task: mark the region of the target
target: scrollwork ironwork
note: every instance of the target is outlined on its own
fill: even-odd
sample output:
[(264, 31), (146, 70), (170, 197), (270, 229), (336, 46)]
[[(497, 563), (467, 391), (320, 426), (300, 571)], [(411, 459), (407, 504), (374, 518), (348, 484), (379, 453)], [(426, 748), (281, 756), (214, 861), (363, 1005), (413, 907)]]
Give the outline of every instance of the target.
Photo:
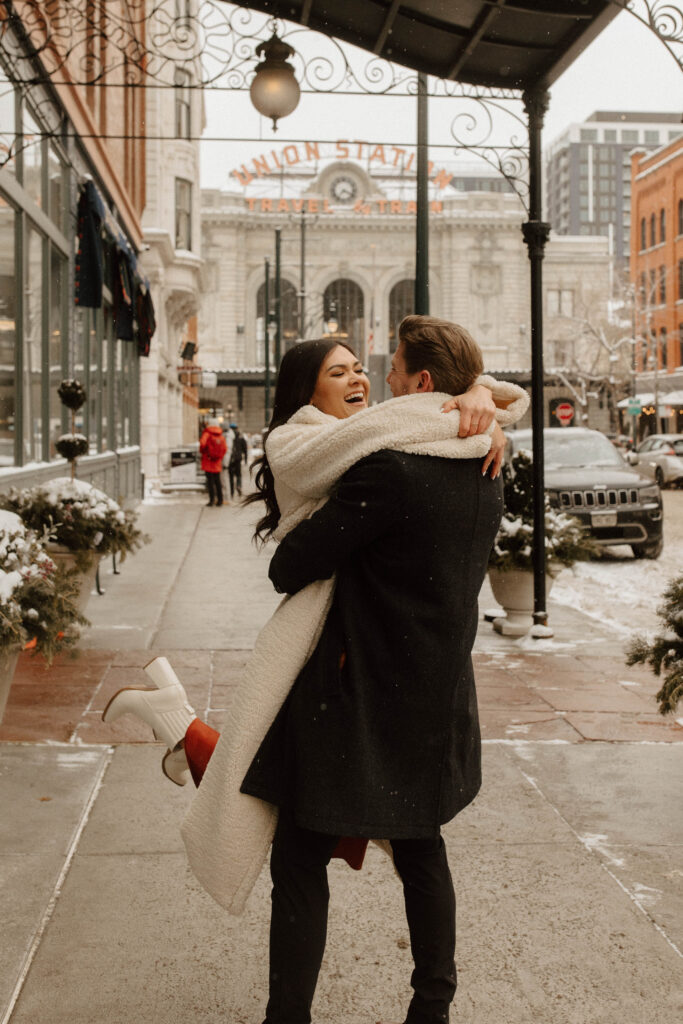
[(669, 0), (610, 0), (611, 3), (627, 11), (655, 34), (662, 43), (669, 51), (683, 72), (683, 9), (680, 5)]

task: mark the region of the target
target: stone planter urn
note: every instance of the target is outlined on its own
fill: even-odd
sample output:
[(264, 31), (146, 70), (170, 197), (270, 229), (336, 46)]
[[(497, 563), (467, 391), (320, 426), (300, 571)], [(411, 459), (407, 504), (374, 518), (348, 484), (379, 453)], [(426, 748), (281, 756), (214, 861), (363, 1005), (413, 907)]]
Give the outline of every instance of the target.
[[(93, 555), (90, 564), (86, 570), (79, 573), (78, 581), (78, 595), (74, 602), (80, 614), (83, 614), (95, 582), (98, 566), (100, 560), (99, 556)], [(76, 563), (76, 555), (71, 549), (50, 541), (46, 546), (46, 552), (56, 564), (68, 570), (74, 567)]]
[[(533, 624), (534, 596), (534, 576), (531, 570), (516, 569), (502, 570), (491, 566), (488, 570), (489, 579), (495, 599), (507, 615), (492, 619), (493, 628), (502, 635), (517, 637), (526, 635)], [(546, 577), (546, 594), (548, 597), (554, 581), (554, 576), (547, 572)]]
[(13, 679), (20, 650), (19, 646), (0, 652), (0, 723), (2, 721), (10, 689)]

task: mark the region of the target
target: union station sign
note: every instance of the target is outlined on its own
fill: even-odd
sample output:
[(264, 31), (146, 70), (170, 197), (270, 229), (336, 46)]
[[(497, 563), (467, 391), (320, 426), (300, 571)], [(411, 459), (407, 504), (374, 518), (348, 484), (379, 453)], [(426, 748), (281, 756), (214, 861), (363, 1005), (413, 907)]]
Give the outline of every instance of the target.
[[(357, 140), (338, 140), (333, 143), (305, 142), (288, 144), (279, 150), (273, 149), (256, 157), (229, 172), (243, 188), (260, 179), (277, 177), (300, 164), (326, 159), (333, 162), (320, 174), (329, 176), (329, 196), (291, 199), (244, 197), (248, 212), (261, 213), (301, 213), (331, 214), (339, 211), (340, 206), (359, 214), (416, 215), (417, 209), (416, 202), (377, 197), (367, 198), (362, 194), (373, 170), (388, 169), (388, 175), (398, 181), (405, 175), (415, 178), (416, 153), (396, 145), (378, 144)], [(443, 190), (450, 182), (454, 175), (445, 169), (437, 169), (431, 161), (426, 172), (434, 190)], [(430, 213), (442, 213), (442, 202), (434, 200), (430, 205)]]

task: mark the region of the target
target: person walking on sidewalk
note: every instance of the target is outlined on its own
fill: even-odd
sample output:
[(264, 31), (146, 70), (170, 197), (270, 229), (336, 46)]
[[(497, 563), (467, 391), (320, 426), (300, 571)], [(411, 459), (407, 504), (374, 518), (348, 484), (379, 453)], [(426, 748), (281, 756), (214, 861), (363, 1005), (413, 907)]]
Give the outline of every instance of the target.
[(207, 425), (200, 438), (201, 468), (205, 475), (209, 500), (207, 506), (221, 506), (223, 502), (223, 493), (221, 477), (222, 461), (227, 449), (227, 445), (217, 418), (213, 418), (208, 421)]
[[(271, 432), (256, 482), (267, 509), (256, 530), (266, 538), (291, 517), (297, 474), (303, 473), (302, 493), (312, 499), (317, 493), (309, 478), (326, 474), (327, 503), (282, 536), (269, 573), (278, 591), (291, 595), (273, 618), (300, 607), (304, 594), (330, 594), (310, 657), (304, 652), (296, 680), (241, 779), (241, 791), (280, 808), (272, 849), (271, 975), (266, 1024), (307, 1024), (325, 943), (328, 897), (326, 868), (342, 837), (388, 837), (403, 886), (415, 968), (407, 1024), (446, 1022), (455, 987), (455, 899), (440, 828), (472, 800), (480, 785), (480, 742), (471, 655), (477, 623), (477, 597), (502, 509), (500, 483), (484, 475), (480, 459), (458, 452), (445, 441), (425, 441), (424, 434), (449, 428), (441, 411), (445, 396), (417, 400), (420, 416), (433, 408), (435, 419), (419, 420), (418, 441), (401, 441), (395, 432), (410, 433), (410, 411), (416, 395), (442, 388), (452, 394), (462, 389), (455, 356), (464, 357), (467, 387), (481, 369), (480, 354), (465, 331), (433, 318), (410, 318), (398, 349), (403, 361), (393, 369), (399, 401), (367, 410), (369, 384), (353, 352), (331, 341), (302, 343), (285, 356), (280, 372)], [(198, 724), (179, 684), (169, 683), (155, 695), (116, 695), (104, 715), (109, 720), (128, 710), (140, 714), (170, 746)], [(219, 744), (197, 798), (221, 780), (231, 737), (226, 727), (227, 746)], [(201, 821), (213, 860), (224, 839), (220, 819)], [(348, 434), (346, 464), (335, 423), (367, 408)], [(410, 355), (416, 344), (424, 343), (423, 368), (415, 370)], [(308, 442), (316, 437), (321, 459), (312, 462)], [(282, 630), (275, 636), (279, 651), (291, 636)], [(364, 423), (380, 433), (369, 441)], [(336, 584), (314, 590), (336, 574)], [(426, 366), (439, 347), (442, 358)]]
[(231, 423), (230, 426), (233, 436), (228, 466), (230, 493), (231, 500), (234, 496), (236, 490), (239, 497), (242, 497), (242, 463), (247, 464), (248, 452), (248, 448), (246, 440), (235, 423)]

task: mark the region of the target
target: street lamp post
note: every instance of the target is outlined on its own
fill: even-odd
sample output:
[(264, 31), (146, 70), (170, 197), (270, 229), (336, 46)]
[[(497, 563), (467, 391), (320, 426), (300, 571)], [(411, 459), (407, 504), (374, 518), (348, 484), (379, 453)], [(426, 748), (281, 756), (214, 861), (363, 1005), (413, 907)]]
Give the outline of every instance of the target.
[(279, 370), (281, 360), (282, 324), (281, 283), (281, 229), (276, 227), (275, 232), (275, 369), (277, 374)]
[(300, 280), (299, 303), (299, 338), (303, 341), (305, 332), (305, 300), (306, 296), (305, 283), (305, 233), (306, 225), (305, 216), (302, 209), (300, 224)]
[(265, 366), (264, 381), (264, 418), (265, 426), (268, 426), (269, 420), (270, 396), (270, 339), (269, 328), (270, 324), (269, 305), (269, 259), (266, 257), (264, 261), (265, 267), (264, 310), (263, 325), (265, 358), (264, 362)]
[(416, 256), (415, 279), (415, 313), (423, 315), (429, 315), (429, 233), (428, 210), (428, 76), (421, 72), (418, 76), (417, 107), (417, 127), (416, 216)]

